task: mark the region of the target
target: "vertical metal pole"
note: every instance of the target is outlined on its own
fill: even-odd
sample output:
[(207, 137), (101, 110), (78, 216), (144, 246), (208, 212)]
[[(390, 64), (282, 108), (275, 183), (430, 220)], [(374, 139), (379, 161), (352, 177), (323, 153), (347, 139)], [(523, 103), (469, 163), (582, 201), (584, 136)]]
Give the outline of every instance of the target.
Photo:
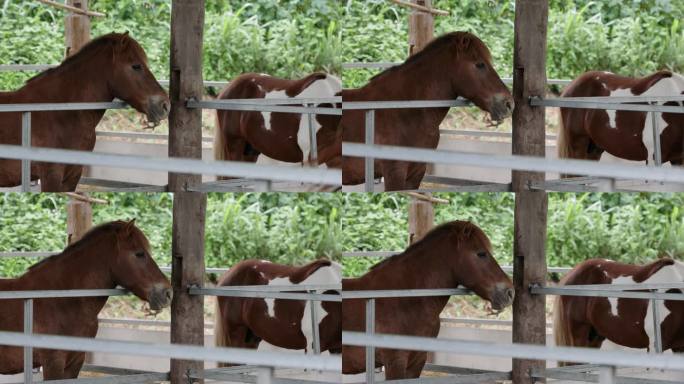
[[(307, 114), (309, 135), (310, 145), (310, 165), (314, 167), (318, 166), (317, 140), (315, 127), (314, 124), (314, 115), (310, 113)], [(308, 107), (313, 107), (313, 105), (304, 105)]]
[[(661, 323), (660, 319), (661, 317), (659, 305), (659, 300), (651, 299), (650, 302), (651, 302), (653, 319), (654, 337), (654, 345), (655, 353), (662, 353), (662, 337), (660, 323)], [(657, 293), (657, 290), (653, 291)]]
[(609, 366), (602, 366), (604, 367), (600, 367), (599, 376), (599, 384), (615, 384), (616, 382), (616, 368), (612, 366), (608, 367)]
[[(23, 351), (24, 353), (24, 383), (29, 384), (33, 383), (33, 347), (25, 346)], [(30, 336), (33, 332), (33, 299), (24, 299), (24, 333)]]
[[(374, 130), (375, 116), (375, 110), (368, 110), (365, 114), (365, 145), (373, 145), (375, 140), (374, 139), (375, 134)], [(374, 159), (366, 156), (365, 161), (365, 192), (374, 192)]]
[(273, 381), (273, 368), (268, 367), (264, 367), (257, 370), (257, 378), (256, 383), (259, 384), (271, 384)]
[[(30, 192), (31, 184), (31, 167), (30, 160), (26, 159), (21, 159), (21, 192)], [(26, 148), (31, 147), (31, 112), (22, 112), (22, 146)]]
[[(318, 317), (316, 312), (316, 308), (314, 306), (315, 302), (313, 300), (309, 300), (309, 304), (310, 308), (312, 329), (313, 343), (313, 349), (315, 354), (317, 355), (321, 353), (320, 340), (320, 334), (318, 326)], [(315, 293), (315, 291), (310, 291), (310, 293)]]
[[(375, 346), (365, 346), (366, 368), (366, 384), (375, 384)], [(375, 299), (366, 299), (366, 335), (373, 335), (375, 332)]]
[[(656, 166), (662, 166), (662, 157), (660, 135), (660, 126), (658, 116), (659, 118), (659, 112), (651, 112), (654, 146), (654, 158)], [(658, 105), (657, 101), (656, 103), (652, 103), (652, 105)]]

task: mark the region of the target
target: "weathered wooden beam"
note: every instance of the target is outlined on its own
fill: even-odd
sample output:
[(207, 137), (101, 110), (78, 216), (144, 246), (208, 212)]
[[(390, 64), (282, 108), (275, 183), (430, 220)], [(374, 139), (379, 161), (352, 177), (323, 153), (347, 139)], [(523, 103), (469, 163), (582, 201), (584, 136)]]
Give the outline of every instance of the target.
[[(514, 269), (513, 278), (516, 291), (516, 295), (513, 306), (513, 342), (529, 344), (545, 344), (546, 331), (545, 310), (545, 297), (541, 295), (531, 295), (528, 288), (531, 283), (544, 284), (547, 270), (545, 252), (547, 209), (548, 201), (546, 191), (530, 191), (529, 183), (543, 181), (545, 177), (544, 173), (513, 171), (512, 176), (512, 189), (516, 193), (515, 204), (514, 235)], [(546, 85), (546, 43), (548, 16), (548, 0), (517, 0), (515, 18), (514, 67), (513, 93), (516, 105), (513, 117), (512, 149), (514, 154), (545, 157), (545, 108), (530, 107), (528, 100), (530, 96), (543, 96)], [(537, 382), (530, 374), (532, 370), (543, 371), (546, 365), (545, 361), (513, 359), (513, 384), (531, 384)]]
[(87, 7), (83, 8), (69, 4), (65, 4), (59, 3), (55, 1), (49, 0), (37, 0), (44, 4), (48, 5), (68, 11), (81, 15), (92, 17), (105, 17), (107, 14), (87, 10)]
[(416, 4), (415, 1), (411, 2), (400, 0), (389, 0), (392, 2), (399, 5), (423, 12), (425, 12), (436, 15), (450, 15), (450, 12), (442, 10), (432, 8), (430, 3), (429, 7), (420, 4)]
[[(202, 193), (186, 192), (187, 188), (201, 184), (201, 176), (169, 173), (169, 190), (174, 193), (172, 247), (172, 283), (174, 295), (171, 307), (171, 342), (180, 344), (203, 345), (204, 333), (203, 296), (189, 295), (188, 288), (193, 285), (202, 287), (204, 280), (204, 234), (206, 203), (206, 195)], [(205, 0), (172, 0), (171, 29), (170, 88), (171, 112), (169, 118), (169, 157), (201, 158), (202, 151), (201, 110), (185, 108), (186, 101), (191, 98), (201, 100), (203, 88), (202, 67), (202, 56)], [(170, 380), (172, 384), (187, 384), (192, 376), (203, 377), (204, 362), (171, 360)]]
[[(409, 220), (409, 243), (412, 244), (421, 239), (434, 227), (434, 210), (433, 203), (428, 201), (412, 197), (409, 206), (409, 212), (408, 216)], [(430, 197), (431, 197), (431, 194), (426, 194)]]
[[(70, 12), (65, 18), (65, 33), (66, 55), (68, 57), (74, 54), (90, 41), (91, 37), (91, 24), (90, 17), (82, 13), (78, 13)], [(72, 8), (79, 9), (84, 12), (87, 12), (88, 8), (88, 0), (68, 0), (67, 5)]]
[(79, 240), (92, 226), (92, 207), (90, 203), (81, 199), (76, 199), (71, 196), (67, 205), (67, 244), (71, 244)]

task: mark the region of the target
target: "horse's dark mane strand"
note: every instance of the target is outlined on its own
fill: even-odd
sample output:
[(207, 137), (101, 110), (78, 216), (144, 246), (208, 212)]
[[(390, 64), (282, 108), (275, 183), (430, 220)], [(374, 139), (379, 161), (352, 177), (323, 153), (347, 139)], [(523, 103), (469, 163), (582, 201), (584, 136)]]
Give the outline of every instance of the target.
[(113, 222), (105, 223), (97, 226), (89, 230), (82, 238), (66, 247), (62, 252), (45, 258), (29, 267), (29, 270), (36, 268), (48, 262), (55, 261), (65, 255), (70, 254), (90, 244), (95, 239), (106, 233), (115, 231), (127, 223), (123, 221), (115, 221)]
[(478, 37), (468, 32), (459, 31), (445, 34), (435, 39), (417, 53), (409, 57), (407, 60), (400, 64), (393, 66), (374, 76), (369, 80), (372, 81), (381, 77), (387, 74), (392, 73), (407, 66), (419, 61), (426, 56), (430, 55), (435, 51), (443, 49), (447, 45), (451, 44), (457, 40), (469, 40), (468, 49), (466, 52), (459, 52), (467, 54), (478, 53), (485, 57), (487, 61), (491, 62), (491, 56), (487, 48)]
[(58, 67), (50, 68), (27, 80), (27, 84), (51, 74), (55, 74), (68, 67), (72, 64), (79, 61), (83, 58), (88, 56), (93, 53), (98, 51), (104, 47), (115, 44), (122, 41), (122, 39), (129, 39), (129, 41), (133, 41), (133, 39), (123, 34), (111, 33), (96, 38), (86, 44), (75, 54), (66, 58)]
[(434, 239), (446, 235), (455, 235), (459, 242), (468, 240), (473, 236), (477, 236), (488, 248), (492, 248), (486, 236), (477, 226), (467, 221), (455, 221), (442, 224), (429, 231), (422, 239), (410, 245), (404, 252), (390, 256), (369, 268), (372, 270), (389, 263), (401, 260), (419, 248), (430, 242)]

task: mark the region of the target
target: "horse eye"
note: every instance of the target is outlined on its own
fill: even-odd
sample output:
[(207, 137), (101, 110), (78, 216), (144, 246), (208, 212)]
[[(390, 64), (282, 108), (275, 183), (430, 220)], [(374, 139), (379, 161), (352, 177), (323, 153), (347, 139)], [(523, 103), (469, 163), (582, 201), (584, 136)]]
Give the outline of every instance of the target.
[(485, 63), (481, 62), (477, 63), (476, 66), (477, 68), (483, 70), (481, 69), (485, 69), (486, 66)]
[(143, 251), (139, 251), (141, 252), (137, 252), (136, 255), (135, 253), (136, 257), (141, 258), (145, 257), (145, 252)]
[(480, 252), (476, 255), (478, 255), (478, 257), (482, 258), (486, 258), (488, 255), (488, 253), (486, 252)]
[(142, 69), (142, 65), (140, 64), (134, 64), (133, 66), (132, 64), (132, 69), (137, 71), (141, 71)]

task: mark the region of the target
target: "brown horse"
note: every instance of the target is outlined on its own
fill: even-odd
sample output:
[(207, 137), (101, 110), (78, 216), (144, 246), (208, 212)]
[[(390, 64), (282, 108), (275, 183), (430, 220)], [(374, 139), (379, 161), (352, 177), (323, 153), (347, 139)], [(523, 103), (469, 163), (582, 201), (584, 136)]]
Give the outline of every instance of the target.
[[(127, 222), (117, 221), (104, 224), (92, 229), (80, 240), (70, 245), (61, 253), (45, 259), (31, 267), (24, 275), (15, 279), (0, 279), (0, 291), (39, 290), (107, 289), (122, 286), (149, 303), (151, 309), (158, 310), (170, 304), (172, 292), (169, 282), (152, 258), (148, 241), (144, 234), (134, 225), (134, 221)], [(38, 334), (48, 334), (95, 338), (98, 328), (98, 314), (107, 302), (107, 297), (87, 298), (35, 299), (34, 304), (34, 332)], [(76, 379), (87, 355), (81, 352), (33, 349), (34, 369), (42, 366), (45, 380)], [(23, 329), (23, 300), (0, 300), (0, 330), (20, 333)], [(0, 374), (16, 374), (23, 372), (23, 348), (0, 346)]]
[[(491, 302), (493, 308), (499, 310), (511, 304), (514, 297), (514, 290), (510, 279), (499, 266), (493, 256), (489, 239), (480, 228), (469, 222), (455, 221), (438, 226), (402, 253), (391, 257), (373, 266), (370, 271), (361, 277), (343, 280), (343, 291), (370, 290), (419, 289), (432, 289), (455, 288), (462, 285), (470, 289), (482, 298)], [(436, 337), (440, 329), (440, 314), (449, 300), (449, 296), (387, 299), (376, 299), (376, 318), (375, 329), (376, 333)], [(427, 358), (427, 352), (386, 349), (376, 349), (376, 367), (384, 366), (387, 379), (419, 378)], [(365, 310), (364, 299), (344, 299), (342, 304), (343, 316), (343, 331), (365, 331)], [(343, 374), (357, 374), (365, 371), (365, 350), (361, 347), (343, 346)]]
[[(646, 112), (574, 109), (561, 108), (560, 123), (557, 149), (559, 158), (587, 159), (592, 160), (619, 158), (626, 160), (653, 163), (655, 152), (653, 133), (653, 120)], [(667, 71), (661, 71), (642, 78), (629, 78), (606, 72), (587, 72), (576, 79), (563, 92), (562, 97), (570, 97), (677, 96), (684, 95), (684, 76)], [(684, 114), (660, 113), (659, 122), (662, 162), (680, 166), (684, 160)], [(682, 102), (668, 102), (663, 105), (682, 106)]]
[[(554, 310), (554, 333), (556, 345), (599, 348), (606, 339), (620, 345), (628, 347), (653, 350), (655, 341), (654, 334), (652, 305), (649, 300), (641, 299), (563, 296), (558, 296), (555, 301)], [(561, 285), (609, 284), (629, 285), (680, 283), (684, 282), (684, 264), (668, 258), (663, 258), (646, 265), (634, 265), (599, 259), (593, 259), (582, 262), (561, 280)], [(659, 301), (661, 321), (659, 325), (661, 330), (663, 350), (671, 349), (675, 352), (684, 352), (684, 303), (680, 301), (666, 301)], [(681, 292), (677, 289), (670, 292)]]
[[(216, 302), (215, 321), (215, 340), (217, 346), (224, 346), (256, 349), (262, 341), (281, 348), (304, 350), (308, 351), (312, 344), (312, 328), (310, 318), (310, 310), (316, 310), (317, 314), (321, 350), (339, 354), (341, 350), (341, 304), (337, 302), (316, 302), (313, 309), (307, 301), (293, 300), (228, 297), (218, 297)], [(217, 286), (255, 285), (287, 286), (341, 284), (341, 266), (328, 260), (320, 259), (301, 267), (288, 266), (261, 260), (245, 260), (235, 265), (219, 279)]]
[[(215, 159), (266, 163), (264, 156), (281, 162), (296, 163), (311, 162), (309, 139), (308, 119), (299, 114), (271, 112), (237, 111), (222, 110), (217, 112), (214, 147)], [(248, 73), (236, 77), (219, 96), (218, 99), (278, 99), (331, 98), (341, 91), (341, 81), (334, 76), (323, 73), (315, 73), (298, 80), (287, 80), (263, 74)], [(328, 153), (332, 151), (328, 146), (340, 144), (335, 138), (336, 129), (339, 124), (340, 116), (316, 115), (313, 123), (317, 134), (318, 164), (326, 164), (331, 157)], [(333, 107), (329, 104), (321, 104), (320, 107)]]
[[(499, 121), (511, 115), (514, 105), (512, 96), (493, 67), (489, 50), (479, 38), (467, 32), (454, 32), (439, 37), (404, 63), (389, 69), (372, 78), (368, 84), (359, 89), (343, 90), (343, 102), (390, 100), (390, 101), (455, 99), (461, 97), (471, 100), (476, 106), (490, 113), (492, 120)], [(414, 147), (433, 149), (437, 148), (440, 136), (439, 127), (450, 108), (425, 108), (421, 109), (393, 109), (377, 110), (375, 116), (375, 144)], [(426, 170), (426, 164), (401, 161), (377, 160), (375, 164), (375, 178), (385, 177), (385, 191), (412, 189), (418, 189)], [(365, 141), (364, 111), (350, 110), (344, 112), (341, 124), (343, 141), (360, 143)], [(343, 161), (343, 185), (361, 184), (364, 180), (364, 159), (345, 157)]]
[[(96, 38), (56, 68), (50, 69), (29, 80), (25, 86), (14, 92), (0, 92), (0, 104), (33, 103), (111, 102), (116, 98), (123, 100), (140, 112), (146, 114), (149, 123), (157, 123), (168, 116), (170, 105), (168, 97), (148, 68), (145, 52), (137, 42), (126, 34), (113, 33)], [(31, 146), (93, 151), (96, 139), (95, 128), (104, 115), (105, 110), (32, 112)], [(42, 192), (74, 191), (82, 174), (82, 166), (31, 162), (31, 180), (40, 180)], [(21, 113), (0, 113), (0, 144), (21, 145)], [(21, 173), (20, 160), (0, 160), (0, 187), (11, 187), (21, 184)]]

